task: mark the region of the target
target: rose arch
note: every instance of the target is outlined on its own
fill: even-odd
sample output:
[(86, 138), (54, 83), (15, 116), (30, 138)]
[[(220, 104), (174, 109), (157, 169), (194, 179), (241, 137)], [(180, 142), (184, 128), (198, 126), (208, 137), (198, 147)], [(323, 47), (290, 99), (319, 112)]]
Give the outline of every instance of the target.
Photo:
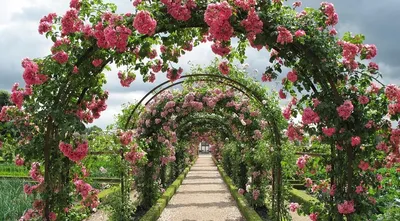
[[(84, 181), (85, 172), (71, 172), (71, 168), (85, 157), (89, 148), (84, 134), (85, 123), (92, 123), (107, 108), (106, 101), (109, 94), (101, 88), (106, 82), (103, 71), (108, 69), (108, 64), (116, 64), (121, 70), (118, 74), (122, 86), (129, 86), (138, 73), (143, 76), (144, 81), (154, 82), (157, 72), (165, 72), (172, 83), (180, 78), (183, 70), (171, 64), (178, 62), (181, 55), (203, 42), (212, 42), (211, 50), (224, 59), (219, 65), (219, 72), (229, 77), (235, 60), (244, 61), (246, 45), (271, 52), (270, 62), (262, 76), (262, 81), (274, 81), (285, 66), (290, 70), (282, 81), (282, 90), (278, 91), (281, 99), (293, 96), (282, 114), (289, 122), (286, 134), (291, 141), (302, 141), (304, 136), (316, 135), (328, 153), (324, 162), (329, 166), (327, 173), (329, 180), (308, 182), (315, 192), (320, 192), (321, 207), (312, 212), (314, 219), (359, 220), (378, 212), (375, 205), (377, 197), (382, 193), (382, 176), (375, 176), (380, 168), (397, 166), (400, 160), (400, 129), (389, 121), (398, 120), (400, 109), (400, 89), (394, 85), (379, 85), (380, 74), (378, 64), (368, 61), (378, 54), (375, 45), (364, 43), (365, 37), (360, 34), (354, 36), (347, 32), (340, 40), (334, 27), (338, 22), (338, 16), (333, 5), (324, 1), (318, 9), (307, 8), (300, 12), (295, 11), (301, 2), (288, 6), (281, 0), (251, 1), (242, 0), (228, 1), (148, 1), (134, 0), (132, 13), (116, 14), (116, 5), (98, 0), (71, 0), (70, 9), (61, 16), (51, 13), (40, 20), (38, 32), (54, 42), (50, 55), (36, 59), (24, 59), (22, 63), (25, 86), (21, 89), (17, 83), (12, 88), (13, 106), (4, 106), (1, 111), (0, 120), (13, 122), (19, 129), (17, 165), (31, 166), (30, 175), (38, 184), (24, 187), (27, 193), (37, 192), (42, 193), (30, 215), (43, 216), (47, 219), (63, 219), (72, 203), (69, 193), (75, 188), (85, 206), (97, 207), (97, 192)], [(300, 175), (306, 173), (308, 157), (304, 157), (298, 160)], [(297, 116), (301, 116), (300, 122), (293, 121)]]

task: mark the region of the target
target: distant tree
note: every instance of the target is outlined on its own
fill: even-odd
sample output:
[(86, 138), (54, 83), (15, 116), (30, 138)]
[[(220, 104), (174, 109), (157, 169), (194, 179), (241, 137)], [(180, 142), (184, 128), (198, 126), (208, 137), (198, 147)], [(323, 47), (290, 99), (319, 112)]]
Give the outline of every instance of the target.
[(0, 90), (0, 109), (4, 106), (10, 105), (11, 103), (10, 98), (10, 94), (9, 92), (4, 90)]
[(87, 134), (91, 134), (93, 132), (101, 131), (103, 130), (99, 127), (95, 125), (87, 128), (86, 127), (86, 132)]

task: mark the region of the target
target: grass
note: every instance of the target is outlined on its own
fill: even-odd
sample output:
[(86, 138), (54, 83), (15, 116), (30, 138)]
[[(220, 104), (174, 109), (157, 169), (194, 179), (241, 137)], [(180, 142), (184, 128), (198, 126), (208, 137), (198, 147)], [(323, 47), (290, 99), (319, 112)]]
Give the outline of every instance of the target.
[(18, 220), (22, 216), (24, 212), (32, 206), (33, 198), (26, 195), (23, 190), (23, 186), (24, 182), (21, 180), (0, 180), (0, 220)]

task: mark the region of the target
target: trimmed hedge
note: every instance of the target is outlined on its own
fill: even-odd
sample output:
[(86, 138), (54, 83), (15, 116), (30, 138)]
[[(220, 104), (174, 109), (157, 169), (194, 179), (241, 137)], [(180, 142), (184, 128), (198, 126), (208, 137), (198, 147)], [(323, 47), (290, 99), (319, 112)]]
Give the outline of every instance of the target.
[(226, 173), (220, 164), (216, 161), (214, 157), (212, 158), (218, 169), (218, 170), (224, 181), (227, 185), (231, 193), (231, 194), (237, 203), (239, 209), (241, 213), (245, 218), (248, 221), (262, 221), (262, 219), (258, 214), (248, 203), (244, 196), (238, 193), (238, 189), (233, 183), (231, 179)]
[(310, 209), (314, 204), (319, 202), (318, 199), (315, 198), (307, 194), (306, 192), (299, 190), (292, 188), (294, 189), (289, 190), (290, 197), (291, 201), (299, 203), (301, 206), (303, 211), (307, 212), (305, 213), (310, 213)]
[(196, 162), (197, 158), (186, 168), (185, 169), (178, 177), (167, 189), (163, 194), (157, 201), (156, 204), (151, 207), (149, 211), (147, 211), (145, 215), (139, 220), (143, 221), (156, 221), (160, 216), (162, 212), (165, 208), (170, 200), (176, 192), (190, 170), (190, 169), (194, 164)]

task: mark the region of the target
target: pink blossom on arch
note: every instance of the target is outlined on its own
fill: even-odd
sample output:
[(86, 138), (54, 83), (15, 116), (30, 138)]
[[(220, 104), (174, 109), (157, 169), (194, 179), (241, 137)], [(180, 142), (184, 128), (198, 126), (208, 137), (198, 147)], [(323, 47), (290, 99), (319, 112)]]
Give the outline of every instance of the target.
[(368, 69), (374, 71), (380, 70), (379, 69), (378, 63), (377, 65), (375, 62), (370, 62), (368, 65)]
[(279, 97), (282, 99), (286, 99), (286, 95), (283, 91), (283, 89), (280, 89), (279, 92)]
[(297, 210), (300, 206), (298, 203), (294, 203), (292, 201), (289, 205), (289, 210), (292, 212), (296, 212)]
[(148, 35), (150, 36), (154, 34), (156, 29), (157, 23), (157, 21), (151, 17), (150, 13), (147, 11), (139, 11), (134, 19), (133, 24), (134, 28), (137, 29), (140, 34)]
[(321, 120), (320, 119), (317, 113), (312, 110), (312, 109), (308, 107), (309, 108), (305, 108), (303, 112), (302, 119), (303, 124), (308, 125), (308, 124), (317, 123)]
[(302, 134), (300, 128), (298, 128), (294, 127), (293, 123), (290, 123), (287, 130), (286, 135), (290, 141), (292, 141), (296, 140), (301, 141), (303, 139)]
[(359, 96), (358, 99), (358, 101), (361, 102), (359, 103), (364, 105), (367, 104), (369, 102), (369, 98), (367, 96), (361, 95), (363, 96)]
[(360, 184), (358, 187), (357, 185), (355, 192), (358, 194), (362, 193), (364, 190), (364, 189)]
[(385, 142), (383, 142), (383, 141), (379, 143), (376, 147), (376, 149), (381, 151), (388, 152), (389, 149)]
[(69, 55), (64, 51), (61, 51), (57, 52), (51, 57), (59, 63), (62, 64), (64, 64), (68, 62)]
[(359, 136), (355, 136), (351, 138), (351, 145), (354, 147), (360, 145), (361, 141), (361, 138)]
[(239, 188), (238, 191), (239, 194), (242, 195), (244, 194), (245, 190), (243, 188)]
[(244, 27), (248, 34), (248, 38), (250, 34), (250, 36), (254, 36), (262, 32), (263, 24), (263, 23), (260, 19), (254, 8), (251, 8), (248, 13), (248, 15), (246, 19), (240, 22), (240, 24)]
[(168, 68), (167, 71), (167, 78), (172, 82), (173, 82), (179, 79), (180, 78), (183, 71), (183, 69), (181, 68), (177, 69), (173, 68)]
[(377, 54), (377, 48), (374, 44), (370, 45), (368, 44), (364, 44), (362, 50), (364, 55), (365, 54), (365, 59), (370, 59), (374, 58)]
[(24, 165), (24, 161), (23, 157), (22, 159), (18, 153), (16, 156), (15, 162), (16, 166), (23, 166)]
[(79, 70), (77, 66), (74, 66), (72, 73), (74, 74), (78, 74), (79, 72)]
[(231, 50), (231, 48), (227, 46), (225, 46), (219, 41), (215, 41), (214, 44), (211, 45), (211, 48), (214, 53), (223, 57), (224, 56), (229, 54)]
[(302, 37), (306, 35), (305, 31), (303, 30), (298, 30), (295, 32), (295, 36), (298, 37)]
[(73, 9), (68, 10), (61, 20), (62, 34), (63, 36), (73, 33), (78, 32), (82, 29), (83, 25), (82, 19), (81, 21), (78, 16), (78, 12), (76, 9), (72, 8)]
[(368, 170), (370, 165), (368, 164), (370, 163), (361, 160), (358, 166), (361, 170), (365, 171)]
[(225, 61), (224, 61), (220, 63), (218, 67), (219, 71), (224, 75), (228, 75), (229, 73), (229, 66), (227, 62)]
[(103, 62), (103, 60), (101, 59), (94, 59), (92, 62), (93, 66), (95, 67), (99, 67)]
[(290, 119), (291, 113), (291, 106), (290, 105), (288, 106), (284, 109), (282, 113), (285, 119), (288, 120)]
[(81, 142), (83, 143), (77, 142), (76, 145), (77, 146), (74, 150), (71, 144), (69, 144), (62, 142), (59, 143), (59, 148), (62, 153), (68, 158), (72, 161), (76, 161), (74, 162), (80, 161), (85, 158), (88, 152), (88, 142), (86, 141)]
[(204, 20), (210, 28), (209, 31), (210, 34), (214, 39), (222, 41), (229, 41), (234, 31), (232, 26), (231, 25), (229, 20), (232, 14), (232, 10), (231, 7), (228, 2), (224, 1), (220, 3), (212, 3), (207, 5), (207, 8), (204, 14)]
[(297, 165), (299, 169), (304, 169), (304, 166), (305, 168), (307, 162), (310, 157), (308, 155), (304, 155), (300, 157), (299, 157), (296, 162), (296, 166)]
[(21, 109), (23, 104), (25, 94), (23, 90), (18, 89), (19, 85), (18, 83), (15, 83), (12, 88), (12, 92), (10, 98), (10, 100), (19, 108), (17, 109)]
[(295, 70), (291, 70), (293, 71), (289, 71), (287, 75), (287, 79), (292, 82), (295, 83), (293, 82), (297, 81), (298, 78), (297, 73)]
[(317, 221), (318, 219), (318, 213), (311, 213), (309, 216), (309, 218), (313, 221)]
[(331, 28), (333, 29), (330, 29), (329, 34), (332, 36), (337, 35), (338, 32), (337, 32), (335, 28)]
[(328, 137), (330, 137), (335, 133), (336, 129), (334, 128), (322, 128), (323, 133)]
[(256, 4), (256, 1), (254, 0), (234, 0), (234, 4), (238, 7), (243, 9), (243, 10), (247, 11)]
[(79, 0), (71, 0), (70, 3), (70, 8), (75, 8), (77, 10), (81, 9), (80, 8), (80, 4)]
[(305, 178), (305, 184), (306, 182), (305, 186), (308, 188), (312, 186), (313, 184), (313, 182), (311, 178)]
[(301, 1), (297, 1), (292, 4), (292, 5), (294, 8), (299, 7), (303, 4), (302, 3)]
[(346, 100), (341, 106), (337, 107), (337, 111), (339, 115), (343, 120), (347, 120), (350, 116), (354, 108), (354, 107), (351, 101), (350, 100)]
[(341, 204), (339, 204), (337, 205), (338, 211), (339, 213), (343, 214), (347, 215), (345, 214), (350, 214), (354, 212), (355, 212), (354, 205), (354, 201), (352, 200), (350, 201), (345, 201)]
[(260, 194), (260, 191), (258, 189), (254, 189), (252, 193), (254, 201), (255, 200), (257, 200)]
[(54, 13), (51, 13), (46, 16), (43, 17), (40, 21), (40, 23), (38, 29), (39, 34), (41, 34), (41, 35), (50, 31), (52, 28), (53, 20), (58, 16)]
[(293, 41), (293, 36), (290, 31), (285, 28), (285, 27), (280, 26), (277, 28), (278, 32), (277, 43), (284, 44), (288, 43), (292, 43)]

